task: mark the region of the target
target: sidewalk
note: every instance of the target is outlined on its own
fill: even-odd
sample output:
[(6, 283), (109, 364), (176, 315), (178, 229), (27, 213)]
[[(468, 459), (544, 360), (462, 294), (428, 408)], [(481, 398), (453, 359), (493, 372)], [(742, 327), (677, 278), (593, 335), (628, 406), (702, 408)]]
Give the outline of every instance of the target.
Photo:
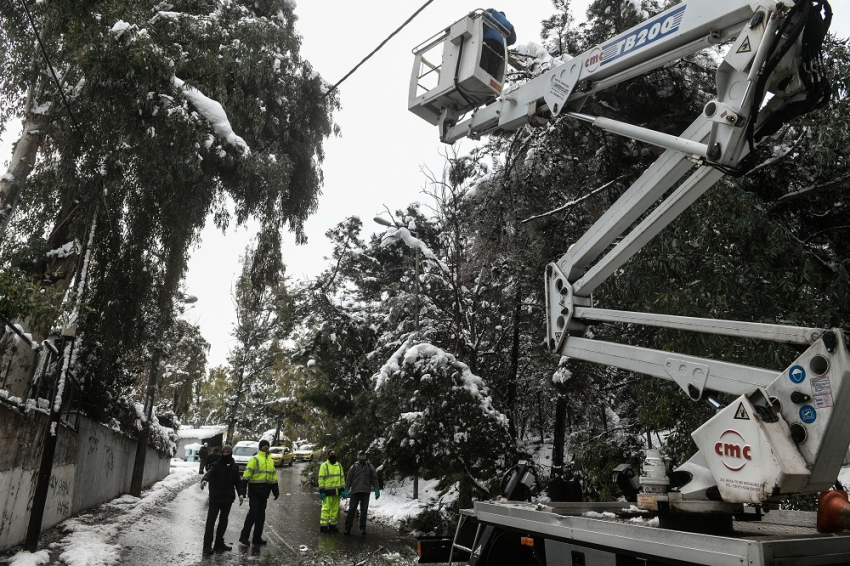
[[(149, 542), (153, 536), (164, 542), (176, 540), (175, 534), (186, 529), (197, 529), (200, 534), (195, 552), (202, 546), (203, 520), (197, 519), (194, 511), (190, 520), (175, 515), (167, 521), (160, 520), (171, 515), (176, 508), (169, 504), (183, 493), (201, 493), (199, 489), (182, 491), (187, 487), (199, 482), (201, 477), (197, 472), (197, 464), (188, 465), (179, 460), (173, 460), (170, 474), (143, 493), (141, 498), (126, 495), (91, 509), (58, 525), (54, 528), (42, 534), (38, 551), (34, 553), (23, 551), (2, 559), (11, 566), (37, 566), (51, 564), (66, 566), (111, 566), (124, 563), (124, 538), (136, 534), (144, 534), (147, 525), (157, 525), (171, 531), (172, 537), (164, 536), (153, 529), (146, 537)], [(155, 564), (163, 564), (161, 554)], [(176, 563), (185, 564), (189, 562), (185, 560)]]
[[(300, 467), (278, 470), (280, 499), (269, 503), (264, 534), (269, 543), (264, 546), (241, 546), (236, 540), (248, 510), (248, 504), (232, 506), (225, 541), (233, 546), (233, 551), (210, 555), (202, 555), (203, 533), (208, 503), (208, 492), (200, 490), (197, 465), (172, 460), (171, 473), (137, 498), (126, 495), (65, 521), (41, 536), (39, 551), (33, 554), (22, 552), (6, 557), (0, 555), (0, 562), (16, 566), (201, 566), (243, 566), (261, 563), (280, 566), (358, 564), (365, 566), (409, 566), (415, 563), (414, 541), (397, 530), (398, 520), (416, 510), (424, 502), (411, 500), (406, 492), (391, 489), (370, 505), (369, 536), (321, 535), (318, 528), (320, 501), (315, 490), (303, 485)], [(423, 496), (437, 482), (423, 482), (421, 488)]]

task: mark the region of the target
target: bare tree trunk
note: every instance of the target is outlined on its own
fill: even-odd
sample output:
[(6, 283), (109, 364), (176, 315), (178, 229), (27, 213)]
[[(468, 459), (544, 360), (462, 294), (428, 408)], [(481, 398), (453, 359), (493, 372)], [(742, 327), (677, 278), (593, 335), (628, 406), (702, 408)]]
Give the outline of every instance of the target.
[(7, 232), (9, 222), (22, 197), (22, 186), (32, 171), (36, 162), (38, 151), (45, 138), (48, 120), (44, 115), (29, 113), (23, 123), (23, 131), (21, 137), (16, 144), (10, 164), (6, 172), (0, 179), (0, 239), (4, 238)]
[(138, 436), (134, 466), (130, 489), (130, 494), (136, 497), (140, 497), (143, 484), (144, 472), (155, 396), (160, 371), (159, 366), (163, 356), (161, 343), (165, 333), (170, 329), (174, 322), (174, 314), (173, 301), (179, 287), (179, 283), (185, 271), (186, 261), (180, 246), (172, 245), (169, 251), (169, 256), (165, 271), (163, 285), (158, 297), (158, 307), (157, 334), (152, 352), (148, 383), (146, 390), (144, 406), (145, 420), (143, 427)]
[(556, 470), (562, 471), (565, 463), (565, 451), (567, 406), (566, 397), (559, 394), (556, 399), (555, 418), (554, 429), (553, 434), (554, 438), (553, 443), (553, 472)]
[(510, 356), (510, 365), (507, 383), (506, 406), (508, 411), (509, 423), (509, 433), (512, 439), (517, 440), (516, 413), (516, 405), (518, 386), (518, 382), (520, 342), (520, 331), (521, 301), (519, 284), (517, 285), (514, 298), (513, 329), (512, 342)]
[(240, 372), (234, 388), (234, 396), (235, 398), (231, 407), (229, 407), (227, 417), (228, 425), (227, 438), (228, 442), (232, 443), (233, 436), (235, 432), (235, 428), (237, 423), (238, 417), (237, 417), (242, 396), (242, 389), (244, 385), (244, 367), (239, 370)]

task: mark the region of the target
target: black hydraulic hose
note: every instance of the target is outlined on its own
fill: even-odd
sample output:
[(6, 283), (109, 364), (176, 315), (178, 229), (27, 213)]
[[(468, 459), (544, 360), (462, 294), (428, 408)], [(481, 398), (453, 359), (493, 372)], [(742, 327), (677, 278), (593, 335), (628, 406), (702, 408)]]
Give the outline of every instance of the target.
[(468, 104), (473, 107), (477, 107), (479, 105), (469, 97), (463, 90), (458, 83), (459, 69), (462, 60), (465, 43), (465, 38), (461, 36), (461, 39), (453, 82), (456, 90), (467, 103)]
[[(754, 130), (763, 98), (766, 84), (768, 79), (784, 55), (788, 52), (802, 32), (808, 19), (810, 4), (809, 0), (799, 0), (791, 9), (771, 39), (771, 44), (768, 49), (768, 58), (761, 70), (756, 85), (752, 105), (750, 111), (750, 118), (747, 127), (747, 139), (752, 152), (754, 146)], [(778, 44), (785, 30), (795, 15), (799, 12), (802, 5), (804, 11), (802, 16), (797, 23), (785, 43), (780, 46)]]

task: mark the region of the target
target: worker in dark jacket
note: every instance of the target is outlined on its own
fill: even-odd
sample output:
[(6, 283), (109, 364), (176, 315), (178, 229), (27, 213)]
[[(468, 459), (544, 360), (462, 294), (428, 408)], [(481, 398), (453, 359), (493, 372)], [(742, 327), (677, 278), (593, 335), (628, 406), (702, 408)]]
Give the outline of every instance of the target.
[(342, 494), (343, 498), (350, 497), (349, 507), (346, 518), (344, 534), (349, 536), (353, 525), (355, 513), (359, 503), (360, 509), (360, 535), (366, 535), (366, 523), (370, 494), (373, 490), (377, 500), (380, 496), (380, 492), (376, 470), (367, 460), (366, 453), (361, 450), (358, 454), (358, 460), (351, 466), (346, 477), (345, 488)]
[(203, 474), (205, 470), (205, 466), (206, 460), (209, 454), (209, 451), (207, 443), (204, 443), (200, 449), (198, 454), (199, 458), (199, 474)]
[(482, 45), (480, 67), (499, 82), (503, 81), (505, 62), (505, 45), (513, 45), (516, 41), (516, 34), (512, 24), (507, 20), (505, 13), (491, 8), (485, 11), (483, 15), (483, 37), (484, 41)]
[(243, 475), (243, 483), (247, 484), (247, 490), (249, 501), (249, 510), (239, 540), (240, 544), (247, 545), (253, 527), (253, 535), (249, 541), (255, 545), (262, 545), (268, 542), (262, 538), (265, 516), (265, 512), (269, 495), (273, 494), (276, 501), (279, 496), (279, 489), (277, 481), (277, 474), (273, 460), (268, 455), (270, 445), (267, 440), (263, 439), (259, 441), (259, 452), (249, 460)]
[[(202, 480), (202, 489), (209, 483), (209, 505), (205, 528), (203, 551), (206, 554), (232, 550), (231, 546), (226, 545), (223, 537), (228, 524), (229, 511), (238, 493), (240, 505), (244, 498), (245, 492), (240, 476), (238, 466), (232, 458), (232, 449), (230, 445), (225, 445), (222, 450), (221, 457), (212, 464)], [(213, 546), (213, 530), (218, 517), (218, 527), (216, 531), (215, 542)]]

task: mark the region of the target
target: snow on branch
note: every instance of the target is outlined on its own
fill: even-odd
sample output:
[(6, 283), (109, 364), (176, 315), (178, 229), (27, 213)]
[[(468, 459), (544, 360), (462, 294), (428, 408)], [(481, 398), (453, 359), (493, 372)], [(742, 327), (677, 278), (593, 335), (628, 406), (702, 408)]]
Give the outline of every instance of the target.
[(220, 103), (206, 96), (194, 87), (186, 85), (184, 81), (175, 76), (171, 80), (177, 88), (181, 89), (184, 95), (189, 101), (198, 111), (202, 115), (210, 122), (215, 132), (229, 143), (242, 151), (243, 155), (249, 155), (251, 152), (246, 142), (234, 132), (224, 109)]
[(437, 257), (424, 242), (413, 236), (407, 228), (401, 227), (388, 227), (382, 239), (381, 246), (386, 247), (400, 241), (404, 242), (409, 248), (420, 250), (424, 257), (435, 262), (443, 271), (448, 272), (448, 266), (437, 258)]
[(486, 391), (483, 380), (478, 376), (474, 375), (466, 364), (457, 360), (455, 356), (429, 343), (412, 344), (413, 335), (411, 335), (395, 353), (389, 359), (374, 377), (376, 382), (375, 391), (379, 389), (394, 375), (398, 374), (403, 366), (411, 366), (416, 367), (424, 373), (445, 368), (449, 366), (455, 371), (462, 388), (468, 391), (479, 404), (483, 412), (502, 425), (507, 427), (507, 417), (493, 407), (491, 398)]
[(550, 211), (539, 214), (522, 220), (521, 223), (527, 223), (527, 222), (552, 215), (572, 207), (586, 200), (611, 186), (615, 183), (634, 174), (634, 172), (629, 172), (594, 189), (591, 192)]

